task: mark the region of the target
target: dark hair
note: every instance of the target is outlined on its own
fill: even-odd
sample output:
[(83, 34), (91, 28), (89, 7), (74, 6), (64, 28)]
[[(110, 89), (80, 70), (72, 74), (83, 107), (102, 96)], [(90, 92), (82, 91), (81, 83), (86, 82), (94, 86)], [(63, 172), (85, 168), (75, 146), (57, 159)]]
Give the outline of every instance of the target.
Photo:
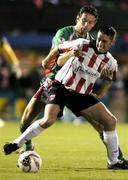
[(99, 32), (101, 32), (111, 37), (111, 39), (112, 39), (116, 38), (117, 34), (117, 32), (114, 27), (110, 26), (105, 26), (101, 28), (100, 27)]
[(77, 16), (82, 17), (80, 16), (84, 13), (88, 13), (95, 16), (96, 20), (98, 19), (98, 10), (92, 5), (86, 5), (82, 7), (79, 11), (77, 15)]

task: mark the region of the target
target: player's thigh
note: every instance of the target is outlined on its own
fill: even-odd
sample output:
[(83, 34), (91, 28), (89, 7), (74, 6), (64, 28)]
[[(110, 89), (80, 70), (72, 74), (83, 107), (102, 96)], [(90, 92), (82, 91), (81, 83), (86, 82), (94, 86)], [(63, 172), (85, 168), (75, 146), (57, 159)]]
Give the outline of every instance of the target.
[(105, 128), (111, 127), (109, 128), (114, 128), (116, 123), (116, 118), (114, 116), (102, 102), (100, 102), (86, 109), (81, 111), (81, 114), (85, 117), (89, 117), (87, 118), (94, 119), (96, 121), (97, 121), (103, 125), (104, 125)]

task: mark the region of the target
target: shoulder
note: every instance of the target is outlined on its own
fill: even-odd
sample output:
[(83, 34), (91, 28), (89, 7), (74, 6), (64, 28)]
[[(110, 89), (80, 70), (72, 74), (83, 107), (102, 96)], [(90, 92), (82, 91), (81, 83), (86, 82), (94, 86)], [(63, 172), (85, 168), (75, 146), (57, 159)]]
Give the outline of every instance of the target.
[(72, 34), (74, 30), (74, 26), (67, 26), (65, 27), (64, 27), (58, 30), (53, 38), (52, 42), (52, 46), (54, 46), (67, 40), (69, 40), (70, 35)]
[(106, 52), (108, 53), (106, 54), (108, 58), (112, 61), (117, 62), (117, 61), (112, 55), (110, 52)]
[(55, 35), (54, 38), (60, 36), (58, 37), (62, 37), (66, 38), (67, 41), (67, 36), (72, 33), (74, 28), (73, 27), (75, 26), (67, 26), (65, 27), (64, 27), (58, 30)]
[(114, 58), (110, 52), (106, 52), (108, 53), (106, 54), (109, 59), (110, 66), (113, 70), (113, 68), (117, 68), (118, 66), (117, 60)]

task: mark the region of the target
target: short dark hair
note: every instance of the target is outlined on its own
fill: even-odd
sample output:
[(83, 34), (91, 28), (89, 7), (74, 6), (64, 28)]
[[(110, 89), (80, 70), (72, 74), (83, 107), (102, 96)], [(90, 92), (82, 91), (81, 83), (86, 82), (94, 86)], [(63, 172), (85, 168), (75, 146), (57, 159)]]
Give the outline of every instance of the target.
[(82, 17), (80, 16), (84, 13), (88, 13), (95, 16), (96, 20), (98, 19), (98, 10), (92, 5), (86, 5), (82, 7), (79, 11), (77, 15), (77, 16)]
[(117, 34), (117, 32), (115, 28), (111, 26), (105, 26), (101, 28), (100, 27), (99, 32), (101, 32), (111, 37), (111, 39), (112, 39), (116, 38)]

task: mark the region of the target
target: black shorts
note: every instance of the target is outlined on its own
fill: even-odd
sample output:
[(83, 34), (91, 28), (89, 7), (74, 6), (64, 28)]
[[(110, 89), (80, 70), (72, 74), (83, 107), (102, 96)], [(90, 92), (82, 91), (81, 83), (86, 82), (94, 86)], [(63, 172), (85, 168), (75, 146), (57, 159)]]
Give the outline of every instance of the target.
[(94, 105), (99, 102), (100, 102), (97, 98), (91, 95), (82, 94), (71, 91), (65, 88), (60, 82), (56, 81), (53, 84), (52, 89), (51, 87), (48, 91), (47, 104), (55, 104), (59, 105), (61, 110), (63, 110), (64, 106), (67, 106), (72, 112), (78, 116), (81, 116), (80, 111), (90, 107)]

